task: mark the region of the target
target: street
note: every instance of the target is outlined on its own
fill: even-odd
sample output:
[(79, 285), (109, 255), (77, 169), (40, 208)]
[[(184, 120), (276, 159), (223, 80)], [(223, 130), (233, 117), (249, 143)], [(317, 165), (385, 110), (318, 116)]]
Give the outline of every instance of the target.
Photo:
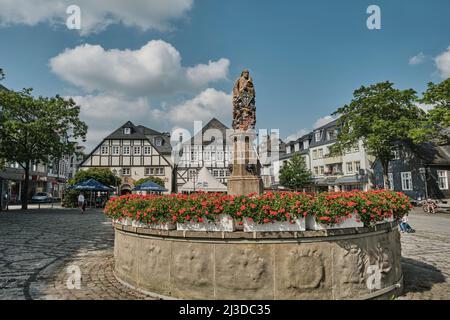
[[(0, 212), (0, 299), (154, 299), (136, 292), (120, 284), (113, 276), (113, 230), (109, 221), (100, 210), (89, 209), (87, 214), (81, 215), (77, 209), (36, 209), (27, 211), (15, 210)], [(405, 283), (405, 294), (398, 299), (448, 299), (450, 295), (450, 215), (441, 214), (426, 216), (417, 209), (410, 214), (410, 225), (418, 231), (413, 234), (402, 234), (402, 261)], [(67, 285), (70, 273), (75, 268), (81, 271), (80, 289), (69, 289)]]

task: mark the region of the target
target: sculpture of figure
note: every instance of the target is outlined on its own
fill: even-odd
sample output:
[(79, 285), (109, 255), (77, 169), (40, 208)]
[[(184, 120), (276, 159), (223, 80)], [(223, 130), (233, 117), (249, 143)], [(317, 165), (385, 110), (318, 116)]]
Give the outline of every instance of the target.
[(255, 129), (256, 121), (255, 93), (255, 89), (253, 83), (253, 79), (249, 76), (249, 71), (245, 69), (241, 74), (240, 78), (236, 80), (233, 90), (233, 121), (232, 128), (242, 130)]

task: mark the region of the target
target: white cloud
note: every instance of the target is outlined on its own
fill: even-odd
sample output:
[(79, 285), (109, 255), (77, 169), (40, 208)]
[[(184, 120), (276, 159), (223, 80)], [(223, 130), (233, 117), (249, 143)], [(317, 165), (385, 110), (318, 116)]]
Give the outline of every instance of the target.
[(435, 63), (438, 70), (442, 78), (446, 78), (450, 77), (450, 46), (449, 46), (446, 51), (441, 54), (435, 58)]
[(325, 125), (335, 120), (336, 120), (336, 118), (330, 115), (327, 115), (327, 116), (319, 118), (315, 123), (313, 127), (313, 129), (315, 129)]
[(182, 127), (191, 128), (194, 121), (202, 121), (205, 123), (214, 117), (231, 121), (231, 111), (232, 99), (231, 95), (221, 91), (212, 88), (208, 88), (192, 99), (177, 105), (170, 107), (165, 117), (175, 125)]
[(203, 125), (213, 117), (221, 119), (224, 121), (230, 120), (231, 115), (231, 95), (225, 93), (211, 88), (208, 88), (193, 98), (184, 102), (170, 106), (165, 106), (161, 108), (153, 108), (148, 99), (144, 97), (132, 98), (115, 95), (102, 94), (98, 95), (72, 96), (75, 102), (81, 107), (80, 118), (87, 123), (88, 127), (87, 141), (86, 145), (88, 150), (92, 150), (102, 139), (129, 120), (136, 125), (143, 125), (160, 131), (165, 129), (165, 127), (174, 127), (185, 128), (192, 132), (194, 121), (203, 121)]
[(81, 34), (86, 35), (93, 32), (99, 32), (114, 24), (122, 24), (128, 27), (136, 27), (142, 30), (154, 29), (163, 31), (171, 28), (170, 22), (181, 17), (192, 8), (193, 0), (135, 0), (131, 1), (115, 0), (79, 0), (74, 3), (72, 0), (0, 0), (0, 26), (7, 26), (17, 24), (21, 24), (33, 26), (39, 23), (48, 23), (51, 25), (60, 24), (64, 24), (68, 16), (65, 11), (69, 5), (76, 4), (81, 8)]
[(295, 141), (309, 132), (311, 131), (309, 130), (304, 128), (292, 134), (287, 137), (286, 137), (284, 141), (287, 143), (291, 141)]
[(182, 66), (180, 53), (170, 44), (161, 40), (154, 40), (149, 42), (141, 48), (136, 50), (119, 50), (115, 49), (107, 50), (98, 45), (85, 44), (72, 49), (67, 49), (62, 53), (50, 60), (50, 65), (53, 72), (63, 79), (89, 92), (99, 91), (120, 93), (131, 96), (166, 96), (181, 92), (201, 89), (213, 82), (227, 79), (228, 71), (230, 63), (228, 59), (221, 59), (215, 62), (211, 61), (207, 64), (201, 64), (187, 68)]
[(409, 64), (412, 65), (417, 65), (421, 64), (425, 61), (426, 57), (421, 51), (420, 53), (414, 56), (409, 59)]

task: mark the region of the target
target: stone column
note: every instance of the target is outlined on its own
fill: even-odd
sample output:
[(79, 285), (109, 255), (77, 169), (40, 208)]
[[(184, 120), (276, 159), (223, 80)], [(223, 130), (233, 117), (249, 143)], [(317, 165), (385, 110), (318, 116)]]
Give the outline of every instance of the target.
[(260, 175), (260, 165), (254, 145), (256, 138), (256, 130), (234, 130), (231, 136), (232, 144), (233, 142), (232, 163), (232, 172), (230, 177), (228, 180), (228, 195), (245, 195), (256, 192), (260, 195), (263, 191), (263, 182)]

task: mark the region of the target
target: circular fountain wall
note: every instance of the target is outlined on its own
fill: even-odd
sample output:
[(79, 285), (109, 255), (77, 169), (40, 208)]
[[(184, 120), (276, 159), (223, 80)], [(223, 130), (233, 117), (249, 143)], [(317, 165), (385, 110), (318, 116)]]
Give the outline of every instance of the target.
[(388, 298), (401, 291), (402, 282), (400, 235), (396, 223), (388, 222), (369, 228), (353, 228), (333, 230), (294, 232), (216, 232), (170, 231), (155, 230), (115, 224), (115, 276), (123, 283), (137, 290), (166, 297), (186, 299), (355, 299)]

